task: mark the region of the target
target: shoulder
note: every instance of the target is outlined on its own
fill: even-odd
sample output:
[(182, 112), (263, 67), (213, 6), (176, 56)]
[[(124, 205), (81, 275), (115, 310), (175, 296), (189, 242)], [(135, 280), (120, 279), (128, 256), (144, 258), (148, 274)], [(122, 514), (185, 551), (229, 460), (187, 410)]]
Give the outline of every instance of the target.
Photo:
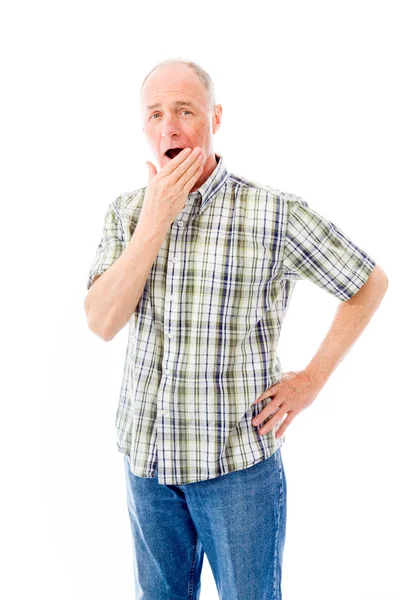
[(112, 203), (112, 205), (120, 215), (122, 217), (128, 214), (132, 215), (133, 212), (137, 209), (141, 209), (145, 194), (146, 190), (146, 186), (132, 191), (126, 192), (121, 193)]
[(123, 192), (113, 201), (109, 207), (118, 220), (125, 240), (129, 240), (133, 234), (140, 217), (147, 186), (127, 192)]
[(300, 196), (291, 192), (274, 187), (270, 185), (258, 182), (234, 173), (230, 173), (229, 180), (233, 186), (238, 187), (244, 193), (248, 193), (253, 191), (256, 195), (263, 195), (264, 197), (273, 199), (289, 205), (291, 205), (296, 202), (300, 203), (304, 206), (308, 206), (306, 201)]

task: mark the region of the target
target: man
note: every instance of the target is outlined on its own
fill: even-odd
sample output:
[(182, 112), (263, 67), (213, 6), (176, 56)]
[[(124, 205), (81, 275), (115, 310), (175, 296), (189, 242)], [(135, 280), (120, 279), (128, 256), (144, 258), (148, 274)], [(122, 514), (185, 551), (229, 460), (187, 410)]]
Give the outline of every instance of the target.
[[(172, 600), (200, 598), (200, 575), (205, 551), (210, 563), (220, 597), (232, 600), (280, 600), (283, 552), (286, 526), (286, 480), (280, 451), (286, 428), (301, 411), (313, 402), (333, 371), (364, 329), (387, 291), (388, 279), (377, 263), (331, 222), (317, 213), (301, 198), (228, 172), (222, 156), (213, 151), (213, 136), (221, 125), (222, 105), (216, 104), (211, 77), (197, 64), (173, 59), (158, 64), (145, 79), (141, 91), (142, 128), (160, 166), (159, 173), (150, 162), (148, 186), (119, 196), (106, 211), (102, 238), (88, 277), (85, 305), (89, 328), (108, 342), (129, 322), (129, 337), (116, 422), (118, 450), (124, 454), (128, 507), (134, 545), (136, 598)], [(276, 351), (281, 326), (296, 280), (307, 278), (340, 300), (333, 324), (315, 356), (303, 371), (282, 373)]]

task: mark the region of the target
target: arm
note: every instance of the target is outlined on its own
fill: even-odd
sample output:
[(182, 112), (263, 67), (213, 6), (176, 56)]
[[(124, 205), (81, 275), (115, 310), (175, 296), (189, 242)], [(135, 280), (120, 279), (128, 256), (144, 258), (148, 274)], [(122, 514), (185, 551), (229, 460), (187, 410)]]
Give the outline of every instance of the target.
[(276, 432), (275, 437), (280, 438), (293, 419), (297, 415), (314, 401), (329, 377), (363, 331), (380, 304), (388, 288), (388, 277), (377, 264), (362, 287), (349, 299), (340, 303), (331, 326), (317, 352), (306, 368), (298, 372), (294, 371), (284, 373), (281, 380), (263, 392), (254, 404), (258, 404), (262, 400), (269, 397), (273, 398), (252, 421), (253, 425), (258, 426), (268, 418), (267, 423), (262, 425), (258, 431), (260, 435), (265, 435), (281, 421), (287, 412), (287, 416)]
[(257, 426), (267, 419), (267, 423), (257, 431), (262, 435), (268, 433), (288, 414), (276, 432), (277, 438), (283, 435), (287, 427), (297, 415), (314, 401), (329, 377), (353, 345), (363, 331), (380, 304), (388, 288), (388, 278), (372, 257), (356, 244), (343, 230), (311, 208), (300, 198), (290, 202), (290, 211), (285, 240), (285, 249), (283, 262), (285, 277), (289, 279), (308, 279), (340, 300), (333, 322), (317, 352), (305, 369), (283, 373), (282, 379), (263, 392), (254, 404), (269, 398), (274, 398), (253, 418), (253, 424)]
[(142, 293), (151, 268), (157, 256), (168, 229), (167, 227), (155, 227), (154, 223), (140, 220), (130, 241), (118, 259), (105, 271), (94, 280), (86, 296), (84, 303), (84, 309), (87, 317), (89, 329), (106, 341), (110, 341), (126, 325), (136, 308)]
[(348, 300), (341, 302), (338, 307), (331, 326), (315, 355), (307, 366), (304, 371), (318, 387), (324, 385), (334, 370), (354, 344), (369, 322), (380, 304), (388, 288), (388, 279), (384, 271), (376, 264), (364, 285)]
[[(123, 251), (124, 237), (115, 213), (115, 206), (111, 205), (106, 213), (103, 237), (96, 256), (96, 267), (90, 274), (95, 273), (102, 276), (93, 284), (93, 280), (84, 302), (84, 308), (87, 316), (89, 328), (106, 341), (110, 341), (126, 324), (135, 310), (142, 294), (151, 268), (159, 252), (164, 239), (173, 221), (183, 209), (191, 189), (201, 174), (203, 167), (201, 163), (204, 157), (197, 146), (195, 149), (186, 148), (174, 158), (157, 173), (155, 166), (149, 162), (149, 179), (138, 223), (127, 247)], [(104, 244), (105, 256), (102, 254)], [(102, 268), (108, 263), (107, 269)]]

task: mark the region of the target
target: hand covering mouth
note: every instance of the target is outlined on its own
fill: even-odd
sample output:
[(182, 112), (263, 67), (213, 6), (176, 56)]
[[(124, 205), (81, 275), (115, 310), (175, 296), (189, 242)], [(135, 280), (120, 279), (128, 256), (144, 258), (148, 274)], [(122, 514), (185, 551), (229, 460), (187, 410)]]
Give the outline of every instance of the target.
[(171, 159), (178, 155), (184, 148), (169, 148), (165, 153), (166, 156)]

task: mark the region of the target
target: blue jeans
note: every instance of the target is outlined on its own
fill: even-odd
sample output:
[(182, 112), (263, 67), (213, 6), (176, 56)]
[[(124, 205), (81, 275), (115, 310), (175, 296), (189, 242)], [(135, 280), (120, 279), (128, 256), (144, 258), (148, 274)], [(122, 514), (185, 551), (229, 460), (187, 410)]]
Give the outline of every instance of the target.
[(124, 455), (127, 490), (127, 502), (134, 548), (135, 600), (198, 600), (200, 596), (200, 578), (205, 551), (214, 577), (220, 600), (282, 600), (281, 583), (283, 554), (286, 528), (286, 480), (280, 447), (269, 458), (249, 467), (207, 480), (178, 485), (158, 484), (157, 472), (155, 478), (143, 478), (131, 473), (128, 456)]

